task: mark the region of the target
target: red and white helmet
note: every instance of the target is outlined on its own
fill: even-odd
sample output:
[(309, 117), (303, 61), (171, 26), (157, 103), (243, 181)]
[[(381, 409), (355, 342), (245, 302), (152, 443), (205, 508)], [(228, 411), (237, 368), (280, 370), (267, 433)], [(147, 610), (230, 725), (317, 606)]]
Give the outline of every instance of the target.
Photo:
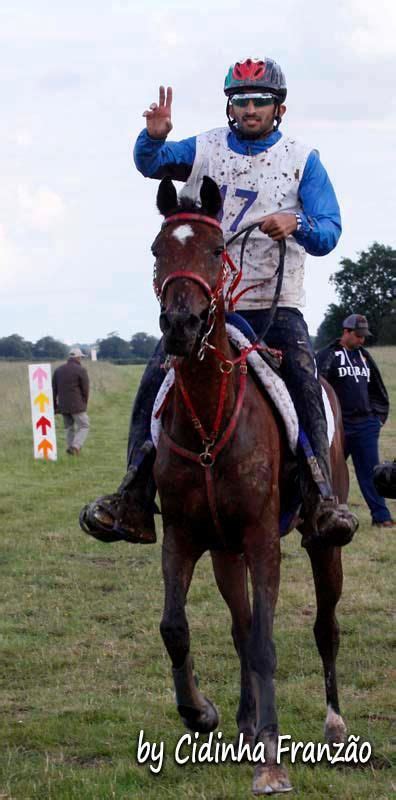
[(231, 65), (226, 76), (224, 86), (224, 91), (227, 96), (253, 89), (260, 91), (270, 92), (276, 96), (280, 103), (283, 103), (286, 97), (287, 91), (285, 76), (281, 68), (274, 60), (269, 58), (259, 59), (248, 58)]

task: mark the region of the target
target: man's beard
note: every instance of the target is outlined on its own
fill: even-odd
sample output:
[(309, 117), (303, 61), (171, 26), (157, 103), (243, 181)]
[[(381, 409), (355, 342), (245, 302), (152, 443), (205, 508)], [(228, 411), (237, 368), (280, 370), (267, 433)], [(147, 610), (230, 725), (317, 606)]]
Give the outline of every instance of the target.
[(269, 136), (273, 132), (274, 128), (274, 119), (270, 128), (266, 129), (262, 129), (255, 132), (250, 131), (238, 126), (237, 127), (239, 134), (245, 139), (255, 140), (258, 139), (263, 139)]

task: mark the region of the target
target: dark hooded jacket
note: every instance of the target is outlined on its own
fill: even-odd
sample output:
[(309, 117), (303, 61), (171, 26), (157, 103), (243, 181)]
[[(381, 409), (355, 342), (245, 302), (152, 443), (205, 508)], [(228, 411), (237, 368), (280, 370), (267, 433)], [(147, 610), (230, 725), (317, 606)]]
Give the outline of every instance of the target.
[(77, 414), (86, 411), (87, 407), (89, 392), (89, 380), (87, 370), (74, 358), (69, 358), (67, 362), (56, 369), (53, 375), (52, 384), (55, 410), (65, 414)]
[[(389, 413), (389, 398), (377, 365), (368, 351), (363, 346), (348, 352), (356, 354), (360, 352), (370, 369), (370, 378), (367, 384), (362, 389), (366, 396), (361, 398), (361, 403), (359, 403), (360, 398), (356, 396), (356, 414), (350, 409), (346, 411), (341, 390), (341, 384), (337, 377), (338, 366), (336, 362), (336, 351), (344, 350), (338, 338), (326, 347), (317, 352), (316, 356), (319, 373), (333, 386), (339, 398), (344, 419), (348, 419), (349, 422), (357, 421), (370, 413), (378, 417), (383, 425), (386, 421)], [(353, 391), (359, 391), (359, 387), (350, 382), (349, 385)], [(365, 408), (365, 401), (368, 394), (368, 408)]]

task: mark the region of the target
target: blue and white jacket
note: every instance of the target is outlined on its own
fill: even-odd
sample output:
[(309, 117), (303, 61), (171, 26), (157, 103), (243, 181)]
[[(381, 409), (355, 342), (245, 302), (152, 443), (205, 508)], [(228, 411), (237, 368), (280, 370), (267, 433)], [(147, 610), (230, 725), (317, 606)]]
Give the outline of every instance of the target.
[[(134, 151), (135, 166), (144, 176), (159, 179), (165, 176), (185, 182), (187, 191), (196, 196), (203, 173), (215, 179), (221, 189), (224, 203), (222, 225), (226, 240), (236, 231), (269, 214), (278, 212), (299, 213), (302, 222), (300, 230), (287, 238), (284, 281), (279, 305), (300, 308), (304, 306), (303, 278), (306, 253), (316, 256), (325, 255), (335, 248), (341, 232), (340, 212), (333, 187), (316, 151), (275, 131), (263, 140), (250, 140), (241, 138), (225, 127), (176, 142), (152, 139), (145, 129), (139, 134)], [(243, 288), (256, 285), (261, 279), (262, 285), (245, 293), (237, 308), (265, 308), (271, 305), (276, 279), (275, 275), (278, 259), (278, 245), (257, 230), (249, 241), (245, 256)], [(240, 240), (233, 245), (231, 254), (237, 261)]]

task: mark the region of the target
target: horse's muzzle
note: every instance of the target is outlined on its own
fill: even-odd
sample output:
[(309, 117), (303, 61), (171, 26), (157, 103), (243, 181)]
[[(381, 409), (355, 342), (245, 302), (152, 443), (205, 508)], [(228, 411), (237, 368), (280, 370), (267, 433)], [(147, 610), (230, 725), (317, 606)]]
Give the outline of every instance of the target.
[(165, 352), (170, 355), (183, 356), (190, 356), (201, 330), (203, 323), (202, 319), (198, 315), (185, 311), (180, 311), (164, 310), (160, 315), (159, 323), (164, 339), (163, 338)]

